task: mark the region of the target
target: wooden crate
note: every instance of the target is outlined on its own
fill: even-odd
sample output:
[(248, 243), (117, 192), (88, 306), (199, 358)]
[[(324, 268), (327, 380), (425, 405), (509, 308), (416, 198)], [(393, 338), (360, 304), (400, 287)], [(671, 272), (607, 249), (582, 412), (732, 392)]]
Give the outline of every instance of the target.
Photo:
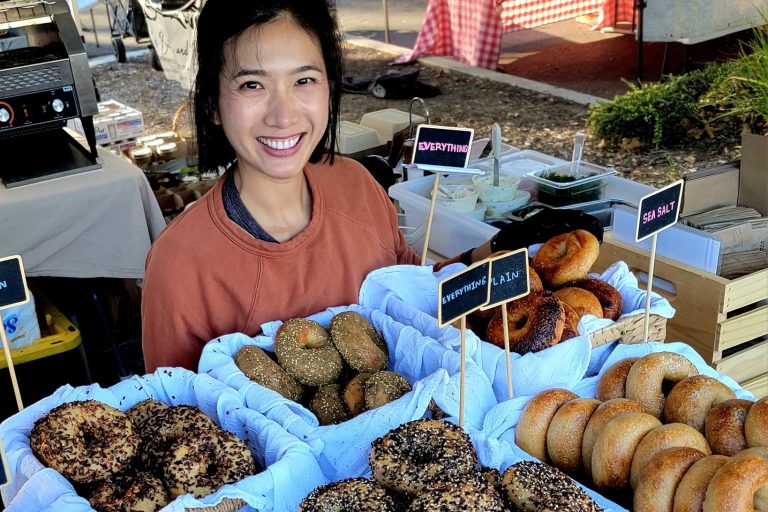
[[(667, 340), (672, 341), (683, 341), (689, 344), (709, 363), (718, 371), (730, 376), (758, 397), (768, 395), (768, 306), (765, 302), (768, 297), (768, 269), (764, 269), (746, 276), (730, 280), (686, 265), (664, 257), (657, 257), (654, 272), (654, 291), (667, 298), (676, 310), (675, 317), (667, 321)], [(616, 241), (608, 237), (602, 244), (599, 258), (592, 270), (600, 273), (616, 261), (624, 261), (638, 278), (640, 287), (646, 286), (649, 253), (633, 246)], [(669, 292), (659, 287), (658, 278), (671, 284), (674, 291)]]

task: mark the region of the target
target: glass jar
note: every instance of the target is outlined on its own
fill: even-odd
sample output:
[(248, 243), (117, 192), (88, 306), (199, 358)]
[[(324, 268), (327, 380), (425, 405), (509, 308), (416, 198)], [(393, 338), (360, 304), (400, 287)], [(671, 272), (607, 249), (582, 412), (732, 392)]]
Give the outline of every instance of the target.
[(165, 142), (165, 143), (158, 145), (156, 149), (157, 157), (158, 161), (169, 161), (180, 157), (178, 146), (175, 142)]
[(137, 146), (129, 149), (129, 155), (134, 164), (141, 169), (146, 171), (150, 169), (152, 164), (153, 158), (153, 154), (151, 149), (147, 147), (141, 146)]
[(158, 147), (165, 143), (164, 139), (156, 138), (151, 140), (144, 143), (144, 146), (148, 148), (152, 151), (154, 158), (157, 159), (158, 157)]

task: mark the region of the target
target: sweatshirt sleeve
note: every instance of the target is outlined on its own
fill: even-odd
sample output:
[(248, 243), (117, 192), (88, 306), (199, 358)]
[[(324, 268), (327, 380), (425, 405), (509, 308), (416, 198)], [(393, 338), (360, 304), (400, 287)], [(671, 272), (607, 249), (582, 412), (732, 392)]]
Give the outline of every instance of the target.
[(195, 321), (203, 321), (204, 315), (191, 315), (187, 303), (192, 296), (176, 276), (177, 274), (160, 251), (152, 250), (148, 256), (146, 265), (141, 305), (142, 327), (142, 348), (146, 373), (154, 372), (158, 367), (182, 367), (196, 372), (203, 343), (192, 334), (196, 331)]

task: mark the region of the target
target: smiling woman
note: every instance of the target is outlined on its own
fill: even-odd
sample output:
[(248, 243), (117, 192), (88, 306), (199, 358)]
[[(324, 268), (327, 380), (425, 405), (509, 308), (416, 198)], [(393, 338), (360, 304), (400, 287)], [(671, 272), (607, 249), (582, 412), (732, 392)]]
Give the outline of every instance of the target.
[(145, 365), (148, 372), (160, 366), (180, 366), (195, 370), (204, 343), (225, 333), (240, 332), (255, 336), (265, 321), (307, 316), (330, 306), (354, 303), (362, 280), (372, 269), (400, 263), (416, 263), (418, 259), (398, 229), (395, 211), (385, 192), (357, 162), (333, 155), (341, 90), (341, 64), (340, 35), (326, 0), (207, 0), (198, 22), (198, 73), (193, 93), (200, 165), (204, 169), (227, 168), (218, 185), (170, 224), (153, 246), (147, 261), (142, 308)]

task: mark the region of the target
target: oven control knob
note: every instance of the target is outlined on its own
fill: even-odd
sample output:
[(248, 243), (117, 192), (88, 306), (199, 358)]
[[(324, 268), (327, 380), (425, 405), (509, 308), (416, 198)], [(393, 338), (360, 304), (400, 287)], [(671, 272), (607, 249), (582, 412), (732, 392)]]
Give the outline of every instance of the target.
[(9, 121), (11, 116), (10, 112), (5, 108), (1, 107), (0, 108), (0, 123), (5, 123)]
[(54, 99), (51, 104), (54, 111), (58, 113), (61, 113), (64, 109), (64, 103), (62, 100), (58, 99)]

